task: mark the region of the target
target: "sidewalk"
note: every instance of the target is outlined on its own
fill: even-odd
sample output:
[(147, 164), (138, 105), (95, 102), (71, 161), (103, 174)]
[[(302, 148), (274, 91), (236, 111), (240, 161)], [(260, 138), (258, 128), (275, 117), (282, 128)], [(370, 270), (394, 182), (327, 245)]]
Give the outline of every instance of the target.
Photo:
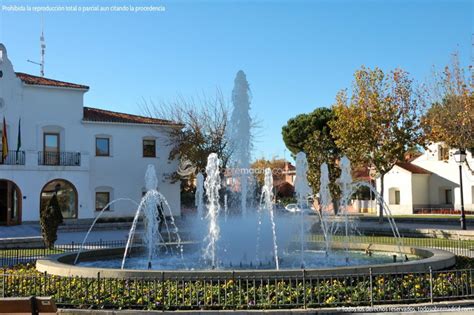
[[(40, 228), (39, 224), (30, 223), (14, 226), (0, 226), (0, 239), (10, 238), (36, 237), (41, 238)], [(128, 236), (128, 229), (115, 229), (111, 226), (111, 230), (106, 230), (92, 231), (87, 240), (91, 242), (102, 240), (107, 241), (126, 240)], [(78, 243), (83, 241), (87, 231), (58, 231), (58, 239), (56, 244), (69, 244), (72, 242)]]

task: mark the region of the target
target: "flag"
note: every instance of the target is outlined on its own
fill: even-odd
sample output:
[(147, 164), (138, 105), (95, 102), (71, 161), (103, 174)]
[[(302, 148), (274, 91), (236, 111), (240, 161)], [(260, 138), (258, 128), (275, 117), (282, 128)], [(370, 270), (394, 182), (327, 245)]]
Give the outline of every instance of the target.
[(18, 163), (18, 154), (21, 148), (21, 118), (19, 118), (18, 129), (18, 133), (17, 144), (16, 157)]
[(3, 119), (3, 123), (2, 140), (2, 161), (3, 161), (7, 158), (8, 154), (8, 141), (6, 125), (5, 116)]

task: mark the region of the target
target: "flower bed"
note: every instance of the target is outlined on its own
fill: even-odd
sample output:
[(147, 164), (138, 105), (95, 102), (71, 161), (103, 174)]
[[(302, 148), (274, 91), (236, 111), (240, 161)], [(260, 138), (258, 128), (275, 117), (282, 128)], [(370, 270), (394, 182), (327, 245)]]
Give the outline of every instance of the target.
[[(37, 272), (33, 265), (20, 265), (6, 270), (0, 282), (0, 294), (6, 297), (20, 297), (33, 295), (54, 297), (58, 305), (77, 308), (132, 309), (158, 310), (163, 309), (263, 309), (368, 305), (433, 301), (474, 297), (473, 269), (440, 271), (428, 273), (392, 274), (343, 276), (305, 277), (303, 272), (301, 276), (209, 278), (182, 279), (176, 278), (171, 280), (151, 279), (104, 279), (98, 274), (97, 278), (61, 277)], [(461, 261), (466, 266), (466, 258)]]

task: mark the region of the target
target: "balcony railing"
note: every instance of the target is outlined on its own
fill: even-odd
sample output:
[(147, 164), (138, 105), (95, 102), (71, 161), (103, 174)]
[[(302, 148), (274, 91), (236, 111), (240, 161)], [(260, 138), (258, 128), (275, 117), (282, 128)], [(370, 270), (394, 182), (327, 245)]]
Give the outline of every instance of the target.
[(25, 165), (25, 152), (23, 151), (8, 151), (8, 154), (4, 160), (1, 156), (0, 159), (0, 165)]
[(81, 166), (81, 154), (78, 152), (56, 152), (38, 151), (38, 165), (65, 166)]

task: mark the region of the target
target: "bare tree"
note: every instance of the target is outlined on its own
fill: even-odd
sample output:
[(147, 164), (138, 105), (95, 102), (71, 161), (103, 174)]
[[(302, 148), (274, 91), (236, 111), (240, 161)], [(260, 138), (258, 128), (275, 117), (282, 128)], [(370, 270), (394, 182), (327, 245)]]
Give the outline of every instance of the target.
[(193, 97), (187, 98), (180, 95), (174, 101), (168, 102), (162, 102), (157, 104), (152, 101), (148, 102), (144, 100), (142, 108), (146, 116), (170, 120), (183, 124), (183, 129), (172, 129), (169, 134), (169, 143), (173, 148), (170, 153), (170, 159), (174, 159), (178, 158), (189, 161), (199, 170), (205, 169), (207, 158), (210, 153), (217, 153), (222, 162), (222, 167), (226, 168), (232, 153), (228, 140), (226, 136), (229, 124), (230, 108), (229, 104), (224, 97), (221, 91), (217, 88), (215, 96), (210, 96), (203, 95), (196, 98)]

